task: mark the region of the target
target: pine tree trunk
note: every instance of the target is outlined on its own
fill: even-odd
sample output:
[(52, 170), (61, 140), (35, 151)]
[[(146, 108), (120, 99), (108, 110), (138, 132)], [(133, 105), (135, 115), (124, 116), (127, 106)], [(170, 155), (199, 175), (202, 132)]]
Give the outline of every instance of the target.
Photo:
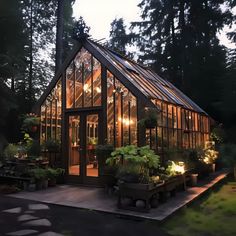
[(29, 59), (30, 57), (29, 64), (29, 69), (28, 86), (28, 111), (32, 110), (31, 109), (32, 103), (32, 86), (33, 68), (33, 0), (31, 0), (30, 5), (30, 49), (29, 47), (30, 52)]
[(57, 15), (57, 24), (56, 41), (56, 55), (55, 70), (55, 74), (56, 74), (62, 63), (63, 49), (63, 29), (64, 19), (63, 21), (64, 15), (64, 0), (58, 0)]

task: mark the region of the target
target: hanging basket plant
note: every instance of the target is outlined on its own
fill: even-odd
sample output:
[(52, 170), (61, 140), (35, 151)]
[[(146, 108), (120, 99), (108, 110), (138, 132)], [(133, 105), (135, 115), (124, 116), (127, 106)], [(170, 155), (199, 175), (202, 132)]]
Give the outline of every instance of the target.
[(26, 132), (33, 133), (37, 131), (38, 129), (38, 127), (40, 123), (40, 119), (36, 114), (32, 113), (26, 115), (23, 121), (22, 129)]
[(155, 128), (157, 125), (158, 113), (159, 111), (157, 109), (153, 108), (147, 108), (145, 111), (145, 118), (141, 119), (139, 122), (140, 125), (146, 127), (144, 128), (152, 129), (150, 128)]

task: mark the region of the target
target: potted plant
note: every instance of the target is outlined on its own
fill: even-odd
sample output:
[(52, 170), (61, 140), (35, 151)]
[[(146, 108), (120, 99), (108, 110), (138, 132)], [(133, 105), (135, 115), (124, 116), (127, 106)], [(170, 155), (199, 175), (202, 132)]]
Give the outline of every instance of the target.
[[(154, 169), (158, 169), (159, 165), (159, 156), (154, 153), (155, 152), (148, 147), (150, 146), (138, 147), (131, 145), (129, 146), (121, 147), (112, 152), (111, 155), (106, 161), (108, 165), (117, 167), (117, 172), (116, 176), (118, 179), (119, 192), (118, 201), (118, 208), (127, 208), (140, 211), (148, 211), (149, 207), (149, 203), (150, 199), (154, 193), (156, 187), (152, 181), (150, 181), (150, 176)], [(125, 201), (130, 199), (134, 201)], [(129, 202), (129, 204), (125, 203)]]
[(103, 145), (97, 145), (96, 148), (95, 152), (98, 163), (99, 169), (100, 174), (104, 174), (104, 168), (106, 164), (106, 160), (111, 154), (114, 149), (115, 148), (111, 145), (107, 144)]
[(56, 178), (56, 183), (59, 184), (63, 184), (65, 181), (64, 177), (65, 175), (65, 169), (61, 168), (56, 168), (56, 173), (57, 171)]
[(214, 172), (215, 172), (215, 162), (218, 156), (218, 152), (213, 149), (212, 149), (208, 148), (210, 149), (205, 149), (204, 156), (203, 155), (203, 160), (205, 163), (210, 165), (211, 167), (211, 171)]
[(55, 170), (57, 169), (49, 168), (47, 169), (48, 181), (48, 186), (52, 187), (55, 186), (56, 186), (56, 179), (58, 175), (57, 171)]
[(146, 128), (150, 128), (148, 129), (155, 128), (157, 126), (158, 112), (158, 110), (154, 108), (147, 108), (145, 111), (145, 118), (141, 119), (139, 122), (140, 125), (145, 127)]
[(109, 165), (114, 165), (118, 166), (118, 177), (121, 181), (126, 182), (130, 182), (134, 181), (138, 183), (148, 183), (148, 182), (152, 169), (158, 169), (160, 160), (159, 156), (155, 154), (153, 150), (151, 150), (149, 146), (139, 147), (135, 147), (137, 146), (129, 145), (131, 146), (127, 146), (119, 148), (118, 148), (114, 151), (111, 153), (111, 157), (107, 159), (106, 163)]
[(94, 137), (90, 137), (88, 141), (87, 149), (92, 150), (94, 149), (95, 145), (97, 145), (98, 141), (98, 138)]
[(18, 145), (10, 143), (10, 144), (7, 145), (3, 152), (3, 155), (6, 160), (14, 160), (16, 157), (18, 153)]
[(34, 178), (36, 185), (36, 189), (41, 190), (39, 189), (47, 188), (48, 184), (48, 171), (45, 169), (37, 167), (37, 168), (32, 169), (30, 172), (31, 172), (31, 176)]
[(31, 113), (26, 115), (23, 121), (22, 129), (27, 132), (32, 133), (36, 132), (40, 123), (40, 116), (39, 118), (36, 114), (32, 113)]

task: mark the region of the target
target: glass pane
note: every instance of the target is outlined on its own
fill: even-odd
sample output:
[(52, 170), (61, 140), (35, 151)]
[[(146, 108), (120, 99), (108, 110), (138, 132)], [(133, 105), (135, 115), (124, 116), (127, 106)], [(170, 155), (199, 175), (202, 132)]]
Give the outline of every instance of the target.
[(43, 144), (46, 140), (46, 124), (45, 126), (46, 122), (46, 108), (44, 103), (41, 107), (41, 117), (40, 128), (41, 126), (40, 131), (40, 143)]
[(61, 116), (62, 108), (61, 91), (61, 79), (60, 79), (56, 86), (56, 92), (55, 90), (56, 99), (55, 97), (56, 101), (56, 141), (57, 139), (60, 143), (61, 141)]
[(51, 138), (52, 139), (54, 139), (55, 141), (56, 137), (56, 102), (55, 98), (53, 98), (52, 103), (52, 115), (51, 119), (52, 125), (51, 131), (52, 129)]
[(107, 73), (107, 143), (113, 145), (114, 145), (114, 95), (115, 97), (114, 90), (114, 79), (112, 75), (113, 74)]
[(115, 81), (115, 135), (116, 147), (121, 147), (122, 145), (122, 125), (123, 127), (122, 120), (122, 110), (121, 103), (122, 99), (121, 95), (122, 91), (122, 85), (116, 78)]
[(130, 144), (130, 108), (129, 93), (127, 89), (125, 88), (123, 92), (123, 97), (122, 95), (123, 101), (123, 110), (122, 114), (123, 132), (123, 145), (125, 146)]
[(94, 57), (93, 60), (93, 73), (92, 78), (93, 76), (93, 106), (100, 106), (101, 104), (101, 65)]
[(74, 68), (74, 63), (72, 62), (68, 68), (66, 70), (66, 108), (70, 108), (74, 107), (74, 89), (75, 91), (74, 83), (74, 79), (75, 75)]
[(137, 106), (136, 97), (131, 94), (131, 92), (108, 71), (107, 74), (107, 142), (117, 147), (119, 147), (123, 145), (127, 145), (131, 144), (136, 145), (137, 143)]
[(134, 96), (130, 94), (130, 123), (129, 121), (130, 125), (130, 135), (131, 141), (130, 139), (131, 144), (136, 145), (137, 145), (137, 104), (136, 97), (134, 97)]
[[(82, 107), (83, 93), (83, 86), (82, 69), (82, 63), (79, 63), (78, 59), (76, 56), (75, 63), (75, 107)], [(79, 53), (78, 55), (80, 55)]]
[(80, 175), (80, 148), (81, 150), (80, 143), (80, 116), (70, 116), (69, 119), (69, 161), (69, 175)]
[(50, 139), (51, 137), (51, 103), (50, 98), (49, 96), (46, 102), (46, 140)]
[(85, 107), (89, 107), (92, 106), (92, 77), (91, 68), (92, 70), (91, 61), (91, 54), (87, 53), (84, 53), (83, 61), (83, 79), (84, 83), (83, 87), (84, 99), (84, 105)]
[(98, 143), (98, 115), (96, 114), (92, 114), (94, 115), (87, 115), (86, 124), (86, 138), (87, 136), (86, 143), (86, 176), (98, 177), (98, 163), (95, 152), (96, 148), (96, 146)]

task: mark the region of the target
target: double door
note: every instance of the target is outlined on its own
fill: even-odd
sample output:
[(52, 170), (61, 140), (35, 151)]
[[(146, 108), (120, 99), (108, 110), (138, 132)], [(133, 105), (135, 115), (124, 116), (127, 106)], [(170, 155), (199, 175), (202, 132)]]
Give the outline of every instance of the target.
[(77, 113), (74, 113), (68, 116), (68, 164), (68, 177), (74, 182), (85, 184), (97, 184), (99, 175), (99, 164), (97, 159), (95, 150), (100, 140), (100, 133), (101, 135), (100, 126), (100, 114), (97, 112), (81, 112)]

